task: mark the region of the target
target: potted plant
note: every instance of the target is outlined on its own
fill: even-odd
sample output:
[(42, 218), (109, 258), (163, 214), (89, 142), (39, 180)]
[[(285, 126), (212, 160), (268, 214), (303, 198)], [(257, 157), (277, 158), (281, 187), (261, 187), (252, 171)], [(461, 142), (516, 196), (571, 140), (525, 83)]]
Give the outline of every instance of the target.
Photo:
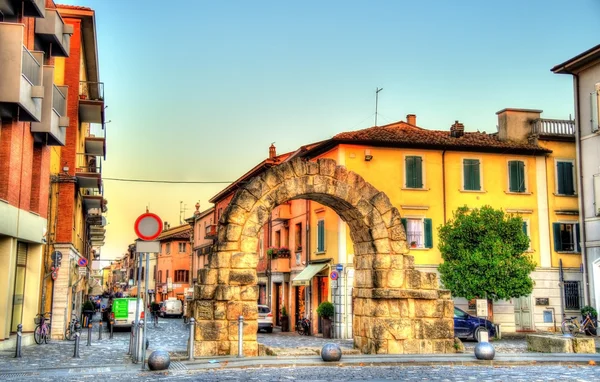
[(289, 330), (289, 317), (285, 306), (283, 306), (281, 310), (280, 320), (281, 324), (281, 331), (284, 332), (288, 332)]
[(331, 320), (334, 315), (334, 306), (331, 302), (325, 301), (320, 304), (317, 309), (317, 315), (321, 318), (322, 322), (322, 326), (323, 338), (331, 338), (331, 327), (332, 329)]
[(290, 256), (290, 249), (284, 246), (280, 248), (279, 249), (277, 252), (277, 257), (284, 258), (289, 258)]
[(277, 248), (273, 247), (269, 247), (266, 252), (268, 256), (275, 258), (277, 254)]
[(410, 246), (412, 248), (417, 248), (417, 242), (415, 241), (411, 241)]

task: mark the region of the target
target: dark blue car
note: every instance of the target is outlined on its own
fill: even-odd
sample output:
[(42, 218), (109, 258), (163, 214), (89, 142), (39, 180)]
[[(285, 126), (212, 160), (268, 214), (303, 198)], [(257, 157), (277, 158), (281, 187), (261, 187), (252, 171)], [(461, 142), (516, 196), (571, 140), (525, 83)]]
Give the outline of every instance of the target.
[(469, 314), (460, 309), (455, 307), (454, 310), (454, 336), (463, 339), (473, 339), (479, 341), (479, 334), (484, 331), (488, 331), (489, 340), (496, 335), (494, 323), (486, 319), (476, 317)]

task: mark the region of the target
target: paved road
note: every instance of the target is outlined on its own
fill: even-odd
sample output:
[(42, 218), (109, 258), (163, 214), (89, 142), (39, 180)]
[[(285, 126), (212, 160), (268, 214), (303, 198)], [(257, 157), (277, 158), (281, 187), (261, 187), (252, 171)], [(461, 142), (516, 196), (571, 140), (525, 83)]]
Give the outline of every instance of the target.
[(106, 381), (167, 381), (178, 380), (201, 381), (292, 381), (296, 380), (307, 381), (419, 381), (427, 380), (436, 381), (587, 381), (600, 380), (600, 368), (588, 366), (523, 366), (519, 367), (443, 366), (428, 366), (424, 367), (412, 366), (346, 367), (330, 366), (328, 367), (310, 367), (296, 368), (292, 367), (272, 368), (220, 369), (200, 371), (183, 370), (166, 372), (112, 372), (108, 370), (91, 370), (57, 374), (20, 376), (11, 377), (3, 374), (3, 380), (12, 381), (20, 380), (35, 381), (47, 381), (59, 379), (63, 381), (74, 381), (91, 380), (95, 382)]

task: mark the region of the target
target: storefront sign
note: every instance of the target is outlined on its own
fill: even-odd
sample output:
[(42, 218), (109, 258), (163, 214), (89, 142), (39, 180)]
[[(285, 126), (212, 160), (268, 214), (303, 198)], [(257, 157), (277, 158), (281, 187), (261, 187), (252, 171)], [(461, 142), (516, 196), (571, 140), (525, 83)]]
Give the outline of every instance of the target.
[(536, 305), (539, 306), (548, 306), (549, 304), (549, 298), (536, 298)]

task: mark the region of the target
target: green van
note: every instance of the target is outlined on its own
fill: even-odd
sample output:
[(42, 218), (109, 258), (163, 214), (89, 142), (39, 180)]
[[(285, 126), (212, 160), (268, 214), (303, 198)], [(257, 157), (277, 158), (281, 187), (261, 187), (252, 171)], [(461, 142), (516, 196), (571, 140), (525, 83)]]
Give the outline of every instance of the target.
[[(115, 328), (131, 328), (133, 322), (135, 321), (136, 305), (137, 298), (133, 297), (128, 297), (124, 298), (117, 298), (113, 299), (112, 309), (111, 316)], [(138, 318), (144, 318), (144, 304), (142, 299), (140, 299), (139, 308), (139, 314)]]

